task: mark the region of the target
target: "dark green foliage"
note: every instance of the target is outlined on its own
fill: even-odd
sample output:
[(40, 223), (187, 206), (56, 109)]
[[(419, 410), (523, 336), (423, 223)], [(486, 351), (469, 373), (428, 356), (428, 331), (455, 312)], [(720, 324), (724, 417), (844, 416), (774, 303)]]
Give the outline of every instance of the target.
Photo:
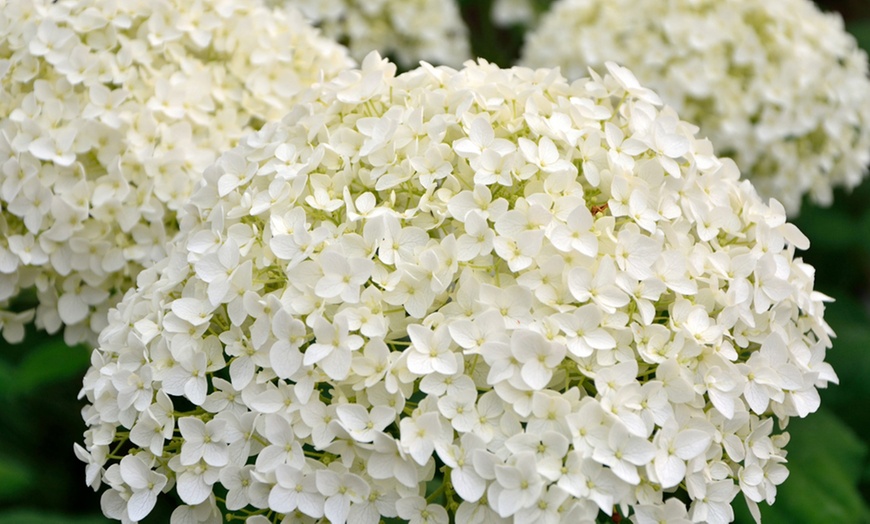
[[(0, 431), (0, 524), (39, 522), (68, 524), (100, 522), (99, 496), (85, 486), (83, 465), (73, 454), (73, 443), (82, 439), (83, 423), (80, 415), (81, 403), (76, 399), (83, 375), (89, 364), (89, 352), (82, 347), (67, 348), (61, 338), (29, 332), (25, 344), (13, 346), (0, 343), (0, 399), (3, 421)], [(91, 520), (76, 520), (64, 515), (89, 514)]]
[[(856, 523), (870, 522), (870, 511), (857, 486), (861, 479), (867, 458), (868, 445), (828, 409), (824, 409), (808, 418), (791, 421), (788, 430), (792, 438), (788, 446), (789, 477), (778, 491), (776, 503), (770, 507), (762, 506), (763, 523), (770, 524), (845, 522)], [(741, 522), (753, 522), (747, 511), (741, 511)]]

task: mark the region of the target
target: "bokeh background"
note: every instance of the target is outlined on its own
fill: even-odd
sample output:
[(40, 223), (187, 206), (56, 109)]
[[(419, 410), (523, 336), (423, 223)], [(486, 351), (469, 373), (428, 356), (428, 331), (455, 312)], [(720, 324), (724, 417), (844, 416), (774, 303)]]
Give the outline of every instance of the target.
[[(793, 420), (787, 428), (792, 438), (788, 448), (790, 477), (779, 490), (776, 505), (762, 509), (765, 524), (870, 523), (870, 305), (870, 180), (849, 193), (837, 191), (832, 208), (819, 208), (806, 201), (795, 222), (811, 241), (811, 248), (803, 257), (816, 268), (816, 289), (834, 298), (825, 318), (838, 335), (833, 348), (827, 357), (840, 377), (840, 384), (822, 392), (822, 409), (805, 420)], [(73, 443), (80, 440), (84, 427), (79, 414), (82, 404), (77, 398), (81, 379), (90, 362), (88, 347), (67, 348), (60, 338), (30, 331), (23, 345), (0, 344), (0, 524), (92, 524), (108, 522), (99, 509), (99, 496), (84, 484), (84, 466), (73, 454)], [(524, 40), (522, 27), (495, 28), (488, 19), (492, 0), (459, 0), (465, 20), (469, 26), (474, 54), (503, 66), (512, 65)], [(822, 9), (842, 13), (847, 27), (864, 49), (870, 51), (870, 0), (816, 0)], [(174, 504), (164, 499), (144, 522), (167, 523)], [(739, 495), (735, 502), (739, 523), (752, 523)], [(550, 1), (536, 0), (542, 10)]]

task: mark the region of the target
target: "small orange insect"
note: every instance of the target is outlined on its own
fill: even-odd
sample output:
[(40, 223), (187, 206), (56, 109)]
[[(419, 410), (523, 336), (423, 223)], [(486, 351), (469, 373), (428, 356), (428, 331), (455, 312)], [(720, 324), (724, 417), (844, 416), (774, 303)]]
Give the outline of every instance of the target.
[(600, 205), (593, 205), (590, 210), (590, 212), (594, 215), (596, 215), (605, 211), (608, 209), (608, 204), (606, 201), (605, 203), (599, 206)]

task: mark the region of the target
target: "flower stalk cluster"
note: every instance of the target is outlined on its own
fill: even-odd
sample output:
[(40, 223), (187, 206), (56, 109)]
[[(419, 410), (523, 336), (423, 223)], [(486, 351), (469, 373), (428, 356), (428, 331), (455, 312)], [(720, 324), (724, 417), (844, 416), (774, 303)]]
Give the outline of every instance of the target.
[(305, 89), (354, 65), (343, 47), (319, 35), (293, 8), (269, 9), (259, 0), (218, 0), (194, 3), (180, 0), (6, 0), (0, 13), (0, 194), (0, 325), (8, 342), (19, 342), (35, 311), (11, 312), (7, 304), (24, 290), (34, 289), (38, 303), (35, 313), (36, 326), (53, 333), (63, 328), (67, 344), (93, 339), (106, 324), (106, 313), (133, 283), (140, 269), (165, 256), (165, 244), (178, 232), (177, 213), (218, 153), (234, 146), (242, 135), (260, 127), (265, 120), (282, 117)]
[(88, 430), (76, 453), (87, 463), (88, 484), (103, 491), (103, 510), (112, 518), (131, 523), (146, 517), (161, 492), (174, 491), (182, 501), (172, 522), (220, 522), (221, 515), (253, 524), (311, 522), (369, 524), (396, 517), (412, 522), (591, 522), (617, 512), (635, 522), (730, 522), (733, 498), (741, 492), (755, 512), (759, 502), (771, 503), (787, 474), (784, 427), (790, 417), (805, 417), (819, 406), (818, 392), (837, 377), (824, 359), (832, 333), (823, 318), (825, 296), (813, 291), (813, 270), (794, 254), (808, 244), (775, 200), (765, 205), (731, 160), (715, 157), (711, 144), (624, 68), (607, 63), (607, 72), (569, 83), (556, 70), (502, 69), (482, 61), (457, 70), (426, 65), (397, 77), (395, 66), (372, 53), (361, 66), (314, 90), (281, 122), (267, 124), (217, 159), (185, 209), (181, 234), (166, 258), (141, 273), (137, 284), (111, 312), (82, 389)]

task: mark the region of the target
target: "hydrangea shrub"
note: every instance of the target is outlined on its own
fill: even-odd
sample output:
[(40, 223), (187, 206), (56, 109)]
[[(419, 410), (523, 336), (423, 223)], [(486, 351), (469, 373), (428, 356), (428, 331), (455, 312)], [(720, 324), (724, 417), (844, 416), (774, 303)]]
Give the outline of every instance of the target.
[(353, 57), (360, 61), (370, 52), (376, 50), (395, 59), (398, 64), (407, 69), (414, 67), (422, 60), (432, 63), (458, 67), (471, 56), (468, 32), (455, 0), (268, 0), (272, 4), (288, 4), (298, 7), (310, 21), (322, 30), (324, 34), (348, 46)]
[(699, 125), (716, 147), (717, 154), (733, 158), (762, 195), (779, 199), (790, 214), (797, 213), (805, 193), (817, 204), (831, 205), (833, 187), (853, 188), (862, 181), (870, 158), (870, 85), (866, 55), (844, 29), (840, 15), (822, 12), (809, 0), (759, 2), (752, 0), (617, 0), (604, 2), (593, 0), (561, 0), (553, 4), (535, 31), (528, 34), (520, 63), (533, 67), (559, 66), (569, 78), (584, 75), (587, 67), (600, 67), (605, 60), (613, 60), (631, 69), (643, 83), (656, 90), (683, 118)]
[(178, 230), (176, 214), (217, 154), (235, 145), (243, 134), (258, 128), (266, 120), (282, 117), (303, 90), (354, 65), (344, 48), (318, 34), (291, 8), (269, 9), (259, 0), (219, 0), (192, 3), (180, 0), (6, 0), (0, 13), (0, 208), (0, 298), (3, 334), (9, 342), (21, 341), (24, 323), (34, 318), (34, 311), (10, 312), (7, 303), (24, 289), (35, 288), (39, 303), (35, 313), (36, 325), (52, 333), (64, 327), (68, 344), (95, 337), (106, 322), (107, 310), (132, 286), (138, 270), (165, 256), (165, 244)]
[(823, 318), (825, 296), (813, 290), (813, 269), (794, 254), (808, 245), (776, 200), (765, 204), (731, 161), (714, 156), (711, 144), (624, 68), (609, 62), (606, 73), (568, 83), (556, 70), (502, 69), (482, 61), (458, 70), (425, 66), (396, 77), (396, 67), (373, 53), (361, 66), (314, 91), (284, 119), (246, 137), (208, 169), (184, 216), (183, 233), (166, 258), (140, 274), (138, 284), (111, 313), (84, 383), (86, 434), (76, 453), (87, 463), (87, 482), (102, 493), (105, 515), (129, 523), (148, 515), (160, 492), (174, 491), (181, 500), (172, 522), (219, 522), (222, 515), (254, 524), (326, 521), (368, 524), (395, 517), (416, 523), (547, 522), (591, 523), (616, 511), (633, 522), (730, 522), (733, 500), (741, 492), (755, 512), (759, 502), (772, 503), (787, 474), (784, 427), (790, 417), (804, 417), (819, 407), (818, 389), (838, 379), (824, 359), (832, 333)]

